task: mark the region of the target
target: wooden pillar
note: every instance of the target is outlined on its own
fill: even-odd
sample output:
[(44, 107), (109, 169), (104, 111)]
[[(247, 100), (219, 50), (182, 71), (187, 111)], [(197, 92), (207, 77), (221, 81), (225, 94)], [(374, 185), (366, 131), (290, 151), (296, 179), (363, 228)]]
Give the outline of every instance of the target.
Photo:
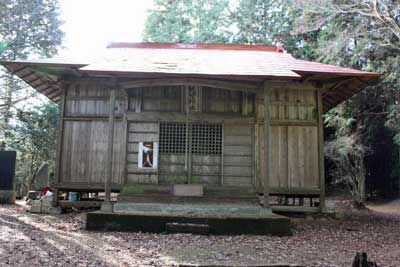
[(114, 88), (110, 90), (109, 111), (109, 126), (108, 143), (108, 147), (107, 174), (105, 180), (105, 202), (110, 202), (111, 198), (111, 184), (112, 178), (113, 172), (112, 174), (113, 160), (113, 151), (114, 137), (115, 105), (116, 100), (115, 95), (115, 88)]
[(320, 211), (323, 211), (325, 208), (325, 178), (324, 157), (324, 144), (323, 123), (323, 111), (322, 94), (320, 90), (317, 91), (318, 115), (318, 145), (319, 163), (319, 167), (320, 189)]
[(54, 206), (58, 206), (59, 200), (58, 198), (59, 194), (58, 185), (60, 182), (61, 171), (62, 159), (63, 134), (64, 129), (64, 125), (65, 107), (66, 95), (67, 93), (65, 89), (65, 84), (61, 89), (59, 108), (60, 112), (58, 130), (57, 141), (56, 160), (55, 173), (54, 177), (55, 181), (54, 180), (56, 188), (53, 188), (53, 198), (52, 205)]
[(270, 125), (269, 108), (269, 104), (270, 100), (269, 93), (268, 82), (265, 82), (264, 85), (264, 161), (263, 194), (263, 203), (264, 207), (269, 207), (269, 188), (270, 166), (270, 158), (269, 154), (270, 150), (270, 146), (269, 142), (270, 138)]

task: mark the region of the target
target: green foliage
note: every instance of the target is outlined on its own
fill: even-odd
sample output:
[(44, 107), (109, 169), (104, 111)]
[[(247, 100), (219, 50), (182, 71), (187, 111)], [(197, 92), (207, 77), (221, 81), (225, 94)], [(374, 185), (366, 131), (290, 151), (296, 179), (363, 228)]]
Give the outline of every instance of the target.
[(230, 23), (229, 18), (229, 0), (216, 1), (208, 0), (156, 0), (154, 9), (150, 10), (148, 17), (145, 24), (144, 40), (155, 42), (180, 42), (184, 43), (191, 42), (204, 42), (219, 43), (228, 42), (232, 34), (228, 28)]
[(325, 156), (336, 166), (330, 170), (333, 177), (335, 177), (334, 182), (346, 185), (351, 195), (353, 200), (357, 207), (362, 207), (366, 197), (365, 190), (365, 179), (366, 179), (364, 163), (364, 159), (366, 152), (366, 148), (359, 141), (357, 135), (349, 135), (345, 136), (338, 136), (336, 139), (325, 144)]
[(48, 102), (47, 104), (28, 111), (18, 110), (16, 118), (16, 124), (9, 129), (6, 134), (6, 138), (9, 149), (17, 150), (18, 160), (17, 176), (20, 184), (25, 184), (24, 186), (29, 187), (32, 179), (40, 166), (44, 162), (48, 162), (50, 171), (54, 171), (54, 164), (56, 147), (57, 133), (57, 127), (59, 115), (59, 110), (56, 104)]
[(348, 105), (340, 105), (337, 107), (333, 108), (327, 112), (323, 115), (324, 119), (324, 125), (327, 127), (334, 128), (336, 137), (347, 135), (351, 133), (353, 129), (356, 122), (356, 121), (353, 116), (352, 109), (350, 104), (346, 104)]
[(61, 22), (58, 17), (59, 13), (58, 0), (2, 0), (0, 3), (0, 37), (3, 44), (7, 44), (2, 54), (0, 53), (1, 58), (6, 59), (26, 58), (31, 54), (39, 54), (47, 57), (53, 55), (57, 52), (57, 46), (61, 44), (63, 34), (60, 28)]
[(0, 56), (1, 58), (1, 54), (7, 49), (7, 43), (4, 41), (0, 41)]
[(294, 19), (299, 13), (288, 1), (280, 0), (241, 0), (237, 2), (225, 0), (221, 1), (201, 0), (194, 1), (184, 0), (157, 0), (154, 7), (149, 13), (145, 25), (144, 40), (155, 42), (180, 42), (184, 43), (193, 42), (216, 43), (274, 44), (283, 44), (288, 51), (301, 58), (314, 58), (313, 49), (307, 40), (316, 39), (316, 34), (312, 33), (292, 35)]
[(12, 129), (11, 133), (13, 136), (10, 145), (15, 147), (20, 152), (38, 153), (42, 158), (47, 159), (52, 157), (54, 153), (55, 141), (57, 136), (56, 133), (56, 127), (59, 115), (59, 110), (57, 104), (49, 102), (33, 110), (26, 111), (20, 110), (17, 113), (17, 124)]
[(246, 0), (240, 0), (237, 8), (234, 13), (233, 20), (237, 28), (237, 33), (233, 38), (233, 43), (260, 44), (280, 44), (284, 45), (285, 49), (289, 52), (300, 58), (314, 58), (314, 51), (312, 47), (315, 44), (309, 40), (315, 39), (316, 35), (314, 32), (308, 32), (305, 34), (293, 34), (295, 18), (299, 15), (299, 10), (294, 7), (289, 1), (283, 0), (256, 0), (252, 1)]
[[(25, 59), (30, 55), (49, 57), (56, 54), (58, 46), (61, 44), (63, 34), (60, 28), (61, 22), (58, 17), (59, 13), (57, 0), (2, 0), (0, 3), (0, 59), (12, 60), (19, 59)], [(15, 114), (14, 108), (18, 103), (27, 99), (35, 95), (35, 91), (31, 89), (19, 80), (11, 75), (0, 70), (0, 128), (6, 128), (10, 120)]]
[(396, 106), (398, 105), (391, 105), (390, 107), (389, 105), (388, 111), (389, 111), (386, 122), (385, 121), (385, 126), (389, 127), (391, 129), (395, 130), (394, 141), (399, 147), (400, 145), (400, 112), (399, 107)]
[[(310, 0), (306, 1), (294, 1), (295, 6), (299, 9), (301, 15), (294, 22), (297, 33), (318, 32), (318, 45), (314, 48), (319, 60), (323, 62), (383, 73), (384, 74), (378, 83), (370, 85), (367, 89), (341, 105), (325, 114), (325, 121), (327, 126), (335, 130), (335, 138), (338, 143), (340, 136), (357, 136), (358, 145), (371, 148), (366, 167), (371, 179), (383, 180), (392, 173), (399, 173), (399, 171), (390, 171), (390, 168), (398, 168), (399, 164), (393, 164), (392, 155), (389, 151), (385, 156), (379, 151), (384, 148), (393, 146), (393, 142), (400, 145), (400, 108), (399, 104), (400, 80), (400, 2), (396, 0), (384, 0), (380, 1), (364, 0), (337, 1), (333, 0)], [(385, 167), (376, 167), (376, 161), (384, 162)], [(391, 141), (390, 134), (394, 137)]]
[[(36, 95), (36, 91), (29, 87), (19, 79), (0, 69), (0, 145), (5, 143), (5, 148), (17, 150), (18, 159), (17, 164), (17, 180), (27, 189), (37, 169), (44, 161), (48, 161), (51, 169), (54, 164), (55, 135), (58, 110), (55, 104), (48, 103), (38, 109), (27, 111), (23, 103), (27, 100), (31, 100), (30, 104), (40, 101), (31, 99)], [(1, 0), (0, 5), (0, 59), (12, 60), (19, 59), (25, 59), (33, 55), (37, 57), (47, 57), (55, 55), (64, 35), (60, 29), (62, 23), (59, 19), (59, 9), (57, 0)]]

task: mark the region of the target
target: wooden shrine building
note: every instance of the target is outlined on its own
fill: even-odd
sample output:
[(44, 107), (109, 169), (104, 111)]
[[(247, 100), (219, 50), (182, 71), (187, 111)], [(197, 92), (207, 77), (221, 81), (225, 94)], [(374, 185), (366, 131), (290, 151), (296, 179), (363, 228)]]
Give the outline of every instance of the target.
[(121, 200), (126, 197), (138, 202), (154, 201), (156, 195), (159, 202), (179, 202), (179, 197), (190, 198), (218, 203), (243, 199), (260, 199), (266, 207), (270, 205), (277, 210), (297, 210), (301, 207), (323, 209), (324, 205), (323, 112), (351, 97), (376, 79), (380, 74), (295, 59), (278, 46), (209, 44), (138, 43), (111, 43), (101, 59), (91, 62), (72, 62), (60, 59), (32, 61), (4, 61), (0, 63), (39, 92), (59, 104), (61, 112), (59, 133), (55, 189), (59, 191), (105, 191), (109, 201), (110, 191), (121, 192)]

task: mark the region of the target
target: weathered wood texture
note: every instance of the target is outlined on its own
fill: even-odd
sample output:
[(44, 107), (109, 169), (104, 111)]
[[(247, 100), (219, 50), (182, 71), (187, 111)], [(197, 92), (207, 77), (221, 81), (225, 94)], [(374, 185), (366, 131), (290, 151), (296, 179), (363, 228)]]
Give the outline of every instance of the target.
[(318, 114), (318, 142), (319, 170), (320, 186), (321, 190), (320, 195), (320, 207), (321, 211), (324, 211), (325, 207), (325, 179), (324, 148), (324, 144), (323, 123), (323, 111), (322, 94), (319, 90), (319, 92), (317, 92)]
[(127, 89), (129, 96), (129, 110), (137, 112), (154, 112), (158, 111), (165, 112), (182, 112), (186, 111), (186, 94), (189, 94), (189, 100), (190, 112), (217, 113), (242, 113), (246, 115), (254, 113), (254, 104), (255, 94), (251, 93), (206, 87), (198, 85), (190, 85), (185, 86), (173, 86), (151, 87), (135, 88)]
[[(270, 91), (270, 104), (269, 111), (271, 124), (289, 124), (291, 123), (300, 125), (304, 123), (313, 124), (317, 124), (317, 109), (316, 92), (310, 89), (302, 90), (300, 83), (298, 89), (291, 88), (286, 90), (284, 83), (280, 86), (275, 86), (269, 89)], [(256, 102), (257, 102), (257, 118), (259, 122), (263, 122), (263, 111), (264, 107), (263, 102), (263, 94), (258, 94)]]
[(270, 151), (271, 148), (270, 143), (271, 138), (270, 133), (271, 133), (270, 120), (270, 112), (271, 100), (270, 96), (272, 92), (271, 93), (270, 87), (267, 80), (264, 84), (264, 124), (263, 131), (264, 147), (264, 155), (263, 153), (264, 158), (263, 162), (264, 166), (264, 177), (262, 177), (263, 183), (264, 181), (263, 188), (263, 198), (262, 202), (264, 208), (269, 207), (270, 203), (269, 202), (270, 187), (271, 173), (270, 160), (271, 162)]
[(144, 169), (138, 167), (138, 162), (139, 142), (159, 142), (159, 126), (157, 122), (140, 122), (128, 121), (127, 152), (127, 159), (126, 163), (127, 175), (126, 183), (131, 184), (158, 184), (158, 169)]
[[(65, 117), (71, 116), (75, 117), (84, 116), (101, 116), (105, 117), (108, 116), (109, 110), (109, 104), (110, 86), (100, 82), (92, 81), (86, 81), (82, 82), (74, 82), (68, 89), (66, 97), (66, 110)], [(116, 109), (115, 111), (116, 115), (122, 114), (125, 108), (126, 102), (125, 98), (121, 90), (116, 90)]]
[[(109, 124), (107, 120), (77, 121), (73, 121), (69, 120), (64, 122), (63, 145), (62, 150), (60, 183), (66, 184), (71, 183), (93, 184), (100, 183), (104, 185), (105, 178), (107, 173), (108, 147), (108, 136)], [(121, 184), (124, 182), (125, 154), (125, 137), (124, 124), (120, 121), (116, 121), (114, 129), (113, 164), (113, 177), (111, 183), (116, 184)]]
[(205, 155), (189, 153), (188, 157), (189, 165), (189, 169), (185, 169), (185, 153), (177, 154), (159, 153), (159, 167), (158, 172), (154, 170), (139, 169), (137, 166), (138, 152), (138, 142), (143, 141), (159, 141), (158, 123), (152, 122), (130, 122), (128, 136), (127, 172), (128, 176), (127, 183), (154, 183), (158, 182), (161, 184), (184, 183), (197, 183), (213, 185), (221, 184), (222, 168), (224, 175), (223, 185), (248, 186), (254, 185), (254, 164), (253, 141), (252, 137), (253, 133), (253, 125), (249, 124), (241, 125), (225, 125), (224, 134), (225, 132), (223, 149), (224, 157), (223, 167), (221, 163), (222, 158), (221, 155)]
[(208, 155), (193, 155), (188, 159), (191, 161), (189, 165), (191, 170), (185, 171), (185, 154), (160, 154), (160, 170), (159, 177), (160, 183), (181, 183), (212, 184), (220, 184), (221, 169), (220, 156)]
[[(54, 182), (55, 184), (59, 184), (61, 179), (61, 164), (62, 166), (61, 160), (63, 157), (63, 153), (62, 149), (63, 145), (64, 120), (65, 110), (65, 99), (66, 90), (67, 86), (64, 86), (61, 91), (59, 109), (60, 107), (60, 119), (58, 127), (57, 140), (56, 162), (55, 163), (55, 177)], [(59, 197), (58, 199), (59, 193), (58, 188), (54, 188), (53, 203), (55, 207), (58, 203)]]
[(253, 129), (255, 128), (250, 124), (225, 124), (224, 133), (224, 147), (223, 151), (224, 155), (223, 172), (224, 175), (223, 180), (224, 185), (237, 186), (250, 186), (254, 185), (254, 164), (255, 160), (254, 155), (253, 135), (254, 135)]
[[(112, 184), (117, 185), (137, 183), (151, 184), (182, 183), (186, 182), (228, 186), (255, 187), (262, 189), (264, 173), (264, 96), (261, 90), (250, 91), (233, 90), (217, 88), (203, 84), (170, 84), (163, 86), (130, 88), (127, 82), (123, 90), (117, 91), (117, 95)], [(284, 190), (311, 190), (318, 191), (322, 182), (319, 139), (321, 134), (318, 128), (317, 96), (315, 88), (307, 85), (280, 82), (268, 87), (270, 99), (269, 113), (270, 123), (269, 157), (270, 173), (269, 184), (271, 193)], [(60, 184), (79, 184), (87, 186), (103, 183), (106, 173), (108, 126), (106, 119), (109, 109), (109, 85), (91, 81), (73, 82), (66, 93), (66, 101), (61, 159)], [(158, 169), (138, 169), (138, 152), (139, 142), (159, 142), (160, 122), (178, 122), (190, 125), (197, 123), (217, 123), (223, 125), (223, 138), (222, 155), (206, 155), (191, 153), (173, 154), (159, 153)], [(184, 113), (189, 107), (189, 117)]]
[(114, 147), (113, 149), (114, 144), (114, 140), (115, 120), (115, 108), (116, 101), (115, 88), (110, 89), (110, 94), (109, 107), (113, 108), (109, 108), (108, 129), (109, 127), (108, 133), (107, 152), (108, 156), (107, 165), (106, 170), (107, 168), (107, 174), (105, 180), (105, 188), (104, 186), (105, 194), (105, 202), (110, 202), (111, 200), (111, 183), (113, 175), (113, 165)]
[(234, 91), (244, 91), (245, 88), (249, 92), (255, 93), (263, 89), (262, 84), (250, 82), (232, 81), (225, 81), (214, 79), (207, 79), (185, 78), (159, 78), (157, 79), (140, 79), (122, 82), (119, 83), (120, 86), (125, 89), (139, 88), (152, 87), (175, 86), (191, 86), (195, 85), (203, 87), (208, 87), (218, 89), (224, 89)]
[(270, 187), (305, 188), (319, 188), (318, 145), (317, 127), (309, 126), (271, 126), (270, 153), (270, 174), (271, 172), (270, 183)]
[[(309, 88), (303, 90), (300, 83), (298, 89), (293, 88), (285, 89), (285, 83), (271, 85), (270, 92), (270, 137), (269, 144), (270, 148), (269, 155), (270, 159), (269, 163), (270, 171), (269, 185), (272, 192), (276, 191), (281, 193), (282, 189), (295, 190), (300, 188), (309, 189), (320, 189), (320, 184), (318, 131), (316, 91)], [(258, 177), (264, 177), (264, 164), (262, 159), (264, 158), (264, 138), (263, 116), (264, 106), (261, 100), (263, 96), (261, 94), (257, 96), (256, 104), (257, 106), (257, 118), (258, 154), (260, 158), (257, 165)], [(263, 184), (262, 179), (258, 179), (257, 186), (262, 188)]]
[(203, 90), (203, 110), (206, 112), (222, 112), (239, 113), (242, 107), (241, 106), (242, 102), (241, 98), (243, 93), (237, 91), (233, 91), (204, 87)]

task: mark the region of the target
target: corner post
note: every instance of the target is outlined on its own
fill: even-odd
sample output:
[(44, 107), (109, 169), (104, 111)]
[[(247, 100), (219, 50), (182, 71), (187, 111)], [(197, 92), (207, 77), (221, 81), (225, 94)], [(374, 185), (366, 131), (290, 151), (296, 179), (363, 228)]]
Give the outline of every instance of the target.
[(269, 188), (270, 168), (270, 158), (269, 154), (270, 150), (270, 126), (269, 105), (270, 101), (269, 90), (269, 84), (267, 80), (265, 83), (264, 81), (264, 161), (263, 194), (263, 205), (265, 208), (269, 207)]
[(320, 189), (320, 210), (322, 213), (325, 209), (325, 178), (324, 157), (324, 144), (323, 123), (323, 110), (322, 93), (320, 89), (318, 89), (317, 92), (318, 124), (318, 145), (319, 163), (319, 167)]
[(62, 159), (63, 139), (64, 126), (65, 108), (66, 96), (68, 88), (72, 85), (68, 84), (70, 85), (63, 84), (60, 89), (61, 89), (59, 108), (60, 111), (59, 118), (58, 132), (57, 141), (55, 169), (55, 176), (54, 174), (55, 183), (53, 193), (53, 199), (52, 204), (54, 207), (58, 206), (59, 202), (59, 191), (58, 187), (61, 179), (60, 179), (62, 167)]
[(115, 87), (110, 90), (109, 111), (109, 123), (108, 146), (108, 150), (107, 173), (105, 179), (105, 201), (103, 205), (102, 204), (102, 209), (103, 211), (112, 212), (111, 195), (111, 184), (113, 173), (112, 174), (113, 160), (113, 155), (114, 135), (115, 113), (115, 104), (116, 100), (115, 93)]

